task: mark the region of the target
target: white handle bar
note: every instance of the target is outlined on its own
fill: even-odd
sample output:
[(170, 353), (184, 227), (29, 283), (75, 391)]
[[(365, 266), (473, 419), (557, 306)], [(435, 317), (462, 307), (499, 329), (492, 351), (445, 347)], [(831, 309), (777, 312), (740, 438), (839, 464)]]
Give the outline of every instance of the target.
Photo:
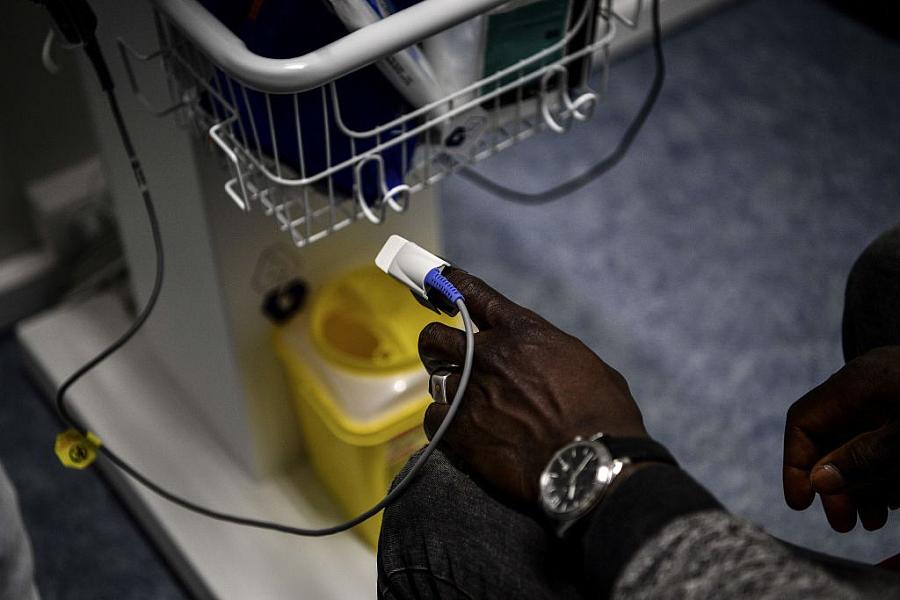
[(293, 93), (314, 89), (451, 27), (508, 2), (508, 0), (425, 0), (375, 23), (353, 32), (319, 49), (298, 57), (286, 59), (275, 59), (262, 57), (249, 51), (243, 42), (195, 0), (154, 0), (156, 4), (187, 37), (230, 75), (250, 87), (264, 92), (279, 93)]

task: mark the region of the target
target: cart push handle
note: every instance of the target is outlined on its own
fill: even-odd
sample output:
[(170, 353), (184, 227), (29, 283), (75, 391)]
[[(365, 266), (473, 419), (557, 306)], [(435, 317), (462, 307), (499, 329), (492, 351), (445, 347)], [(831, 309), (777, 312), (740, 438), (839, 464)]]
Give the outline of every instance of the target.
[(297, 93), (317, 88), (438, 33), (508, 2), (508, 0), (425, 0), (351, 33), (319, 49), (298, 57), (286, 59), (275, 59), (262, 57), (248, 50), (244, 43), (208, 11), (195, 0), (155, 0), (156, 4), (186, 36), (231, 76), (248, 86), (261, 92), (278, 93)]

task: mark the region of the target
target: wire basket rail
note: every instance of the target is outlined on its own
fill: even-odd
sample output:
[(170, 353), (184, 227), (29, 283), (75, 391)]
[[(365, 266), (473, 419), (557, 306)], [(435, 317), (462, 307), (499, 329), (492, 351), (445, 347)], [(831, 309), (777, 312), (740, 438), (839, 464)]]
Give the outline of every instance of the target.
[[(477, 29), (489, 26), (483, 14), (503, 4), (503, 0), (426, 0), (302, 55), (289, 58), (267, 58), (251, 52), (247, 44), (195, 0), (157, 0), (155, 13), (160, 49), (152, 54), (139, 54), (120, 39), (120, 48), (133, 91), (156, 115), (178, 114), (183, 123), (216, 144), (231, 172), (224, 186), (226, 193), (244, 212), (259, 207), (301, 248), (357, 221), (382, 222), (390, 212), (404, 212), (413, 194), (460, 170), (545, 130), (564, 134), (574, 123), (588, 120), (594, 113), (607, 79), (609, 45), (615, 34), (616, 21), (633, 27), (641, 6), (628, 18), (613, 12), (609, 0), (570, 0), (566, 5), (565, 26), (557, 38), (449, 92), (438, 86), (432, 101), (413, 103), (388, 83), (373, 62), (393, 60), (397, 52), (420, 52), (418, 42), (463, 22)], [(161, 60), (166, 72), (172, 105), (156, 110), (144, 99), (132, 62)], [(601, 70), (599, 90), (589, 87), (594, 65)]]

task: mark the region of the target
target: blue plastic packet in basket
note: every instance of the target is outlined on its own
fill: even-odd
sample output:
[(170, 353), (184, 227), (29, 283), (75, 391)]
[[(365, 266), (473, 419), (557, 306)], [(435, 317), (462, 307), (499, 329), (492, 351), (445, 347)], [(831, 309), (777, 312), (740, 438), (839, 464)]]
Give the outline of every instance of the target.
[[(220, 70), (216, 70), (216, 83), (226, 101), (237, 111), (239, 122), (232, 126), (232, 135), (271, 158), (277, 154), (280, 163), (289, 167), (300, 177), (311, 177), (390, 141), (404, 132), (400, 127), (382, 132), (378, 138), (374, 135), (348, 135), (338, 124), (336, 108), (347, 131), (363, 133), (406, 114), (411, 107), (375, 67), (369, 66), (344, 76), (334, 82), (335, 95), (330, 85), (296, 94), (267, 94), (263, 93), (243, 86)], [(269, 58), (292, 58), (322, 47), (347, 34), (347, 28), (318, 0), (302, 2), (297, 0), (199, 0), (207, 9), (242, 40), (251, 52)], [(415, 149), (415, 138), (411, 137), (378, 152), (383, 160), (386, 187), (390, 189), (403, 183)], [(377, 166), (374, 161), (366, 164), (360, 174), (363, 195), (369, 206), (379, 201), (383, 193)], [(336, 192), (347, 195), (354, 194), (355, 174), (353, 164), (334, 172), (331, 180)], [(323, 178), (316, 183), (327, 190), (328, 178)], [(206, 102), (220, 104), (216, 100), (207, 98)]]

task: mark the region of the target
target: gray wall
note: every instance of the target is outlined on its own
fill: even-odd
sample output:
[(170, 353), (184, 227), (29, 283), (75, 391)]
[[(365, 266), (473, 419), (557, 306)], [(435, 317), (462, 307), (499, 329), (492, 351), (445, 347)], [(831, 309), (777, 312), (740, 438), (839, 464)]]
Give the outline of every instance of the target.
[(24, 0), (4, 2), (3, 16), (0, 20), (0, 69), (5, 79), (0, 88), (0, 258), (31, 243), (33, 235), (22, 192), (25, 183), (97, 152), (97, 145), (79, 81), (79, 74), (73, 53), (56, 48), (55, 55), (62, 69), (57, 75), (51, 75), (42, 67), (40, 55), (43, 41), (51, 22), (42, 8)]

